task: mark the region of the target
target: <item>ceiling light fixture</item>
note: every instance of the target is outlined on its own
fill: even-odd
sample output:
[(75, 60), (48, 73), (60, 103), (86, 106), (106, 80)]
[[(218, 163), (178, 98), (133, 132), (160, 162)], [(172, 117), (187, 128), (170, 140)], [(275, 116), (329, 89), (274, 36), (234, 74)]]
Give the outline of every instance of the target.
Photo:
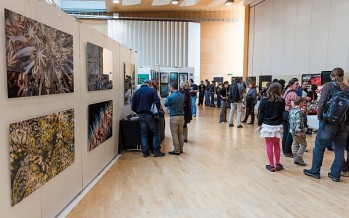
[(225, 3), (226, 6), (231, 6), (234, 2), (234, 0), (226, 0)]
[(113, 0), (113, 3), (118, 4), (120, 3), (120, 0)]
[(171, 4), (176, 5), (179, 3), (179, 0), (172, 0), (171, 3)]
[(119, 13), (113, 13), (113, 17), (114, 19), (118, 19), (119, 17)]

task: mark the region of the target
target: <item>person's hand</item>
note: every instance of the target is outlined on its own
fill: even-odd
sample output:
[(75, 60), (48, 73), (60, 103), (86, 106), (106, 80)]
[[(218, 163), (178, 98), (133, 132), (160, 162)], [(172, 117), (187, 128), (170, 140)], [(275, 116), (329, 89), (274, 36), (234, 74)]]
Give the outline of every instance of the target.
[(257, 127), (255, 131), (256, 133), (260, 133), (260, 132), (262, 128), (262, 126), (258, 126), (260, 127)]

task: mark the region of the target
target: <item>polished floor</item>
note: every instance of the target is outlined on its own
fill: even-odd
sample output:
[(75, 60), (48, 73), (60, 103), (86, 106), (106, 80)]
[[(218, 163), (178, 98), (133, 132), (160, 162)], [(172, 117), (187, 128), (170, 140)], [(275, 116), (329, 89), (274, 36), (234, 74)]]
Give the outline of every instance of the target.
[[(167, 154), (164, 158), (142, 157), (140, 152), (126, 152), (71, 212), (67, 217), (107, 217), (255, 217), (348, 217), (349, 211), (349, 178), (342, 178), (340, 183), (333, 182), (326, 176), (333, 158), (333, 152), (326, 151), (322, 172), (322, 178), (318, 180), (303, 175), (302, 170), (305, 168), (294, 164), (291, 158), (281, 157), (281, 163), (286, 167), (283, 171), (272, 173), (266, 170), (267, 159), (264, 141), (254, 131), (257, 126), (245, 125), (244, 129), (229, 128), (227, 124), (218, 124), (219, 108), (201, 107), (198, 112), (198, 116), (189, 124), (189, 142), (185, 144), (184, 154), (177, 156), (171, 156)], [(173, 148), (167, 120), (166, 137), (162, 144), (162, 150), (167, 153)], [(304, 158), (307, 164), (311, 162), (314, 135), (307, 138), (309, 151)]]

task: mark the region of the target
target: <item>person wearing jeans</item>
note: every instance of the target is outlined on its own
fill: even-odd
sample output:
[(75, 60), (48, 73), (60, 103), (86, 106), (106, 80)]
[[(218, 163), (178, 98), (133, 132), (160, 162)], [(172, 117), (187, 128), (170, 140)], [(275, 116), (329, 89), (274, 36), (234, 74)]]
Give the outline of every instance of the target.
[(195, 83), (194, 85), (193, 79), (189, 79), (190, 89), (191, 103), (192, 111), (191, 109), (193, 117), (196, 117), (196, 111), (197, 107), (196, 105), (197, 93), (199, 92), (198, 87)]
[(158, 121), (152, 115), (151, 108), (154, 103), (159, 110), (160, 108), (160, 100), (155, 89), (150, 88), (151, 80), (145, 80), (143, 85), (136, 91), (132, 99), (132, 111), (136, 112), (139, 116), (139, 120), (141, 129), (141, 141), (142, 145), (143, 157), (145, 158), (149, 155), (148, 134), (149, 129), (151, 130), (153, 138), (153, 157), (161, 157), (166, 155), (160, 151), (159, 126)]
[(349, 127), (349, 119), (346, 120), (346, 122), (338, 124), (333, 124), (328, 121), (323, 119), (323, 113), (325, 109), (327, 100), (332, 88), (333, 90), (334, 86), (336, 86), (343, 90), (349, 91), (349, 87), (343, 83), (344, 75), (343, 69), (339, 68), (334, 68), (330, 75), (333, 82), (325, 84), (323, 87), (320, 99), (318, 105), (318, 111), (317, 115), (319, 120), (319, 128), (317, 134), (313, 151), (312, 165), (311, 169), (307, 169), (303, 170), (304, 174), (320, 180), (320, 172), (323, 160), (323, 158), (326, 146), (334, 142), (334, 151), (335, 157), (328, 175), (334, 182), (339, 182), (344, 161), (344, 151), (346, 147), (346, 143), (348, 135)]
[(243, 107), (243, 100), (245, 100), (245, 90), (244, 86), (240, 83), (240, 78), (236, 78), (234, 83), (230, 86), (229, 98), (231, 102), (231, 107), (229, 117), (229, 127), (234, 127), (233, 120), (235, 110), (237, 110), (237, 128), (243, 128), (243, 126), (241, 124), (241, 119)]
[(184, 118), (184, 109), (183, 111), (184, 105), (184, 97), (182, 93), (178, 92), (178, 85), (176, 84), (171, 84), (170, 91), (171, 89), (171, 95), (166, 98), (165, 101), (164, 105), (169, 108), (170, 114), (170, 129), (172, 137), (173, 144), (174, 146), (174, 150), (169, 152), (169, 154), (174, 155), (180, 155), (180, 153), (183, 153), (184, 138), (183, 134)]

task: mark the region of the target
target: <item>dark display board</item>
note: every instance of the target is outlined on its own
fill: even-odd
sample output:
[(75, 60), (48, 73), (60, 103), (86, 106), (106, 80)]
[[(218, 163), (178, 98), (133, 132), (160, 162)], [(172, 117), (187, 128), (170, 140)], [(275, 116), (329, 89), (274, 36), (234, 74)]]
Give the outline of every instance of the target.
[(224, 77), (215, 77), (214, 76), (213, 81), (223, 83), (224, 79)]
[(167, 85), (161, 85), (160, 88), (160, 94), (162, 98), (167, 97), (169, 94), (169, 86)]
[(324, 84), (332, 81), (331, 77), (330, 76), (330, 75), (332, 71), (322, 71), (321, 74), (321, 82), (323, 86)]
[(259, 76), (259, 88), (262, 89), (260, 88), (265, 88), (267, 83), (270, 82), (272, 82), (272, 76), (270, 75), (262, 75), (264, 76)]

